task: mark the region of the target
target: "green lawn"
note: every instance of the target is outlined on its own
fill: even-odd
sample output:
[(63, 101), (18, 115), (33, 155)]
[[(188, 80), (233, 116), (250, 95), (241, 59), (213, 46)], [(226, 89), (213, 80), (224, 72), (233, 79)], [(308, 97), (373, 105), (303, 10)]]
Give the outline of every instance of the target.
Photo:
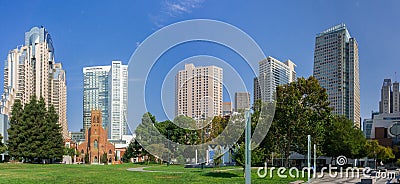
[[(177, 183), (181, 184), (188, 183), (227, 183), (231, 184), (236, 183), (244, 183), (243, 172), (240, 167), (223, 167), (214, 169), (210, 168), (202, 170), (198, 168), (184, 168), (178, 165), (172, 165), (168, 167), (164, 165), (149, 165), (151, 166), (136, 164), (108, 165), (67, 165), (49, 164), (45, 165), (37, 164), (0, 164), (0, 183), (72, 183), (76, 184), (81, 183), (116, 183), (120, 184), (125, 183)], [(260, 178), (256, 175), (257, 170), (252, 170), (252, 183), (287, 183), (291, 181), (300, 180), (293, 178), (282, 179), (277, 177), (269, 178)], [(149, 167), (144, 170), (163, 171), (161, 172), (139, 172), (127, 171), (127, 169), (134, 167)]]

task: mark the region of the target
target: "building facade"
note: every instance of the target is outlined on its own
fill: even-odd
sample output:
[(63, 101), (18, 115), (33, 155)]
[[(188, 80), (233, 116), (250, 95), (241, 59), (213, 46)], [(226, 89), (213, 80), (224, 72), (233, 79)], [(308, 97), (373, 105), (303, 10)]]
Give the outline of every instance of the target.
[(59, 116), (59, 118), (58, 122), (60, 123), (62, 129), (63, 137), (68, 139), (69, 135), (68, 126), (66, 114), (67, 112), (67, 91), (66, 78), (66, 74), (64, 70), (62, 68), (62, 64), (60, 63), (56, 63), (55, 65), (54, 63), (53, 73), (51, 81), (51, 86), (50, 90), (51, 90), (49, 97), (51, 97), (51, 103), (54, 105), (55, 109)]
[(296, 65), (292, 61), (288, 60), (284, 62), (281, 62), (278, 60), (269, 56), (265, 59), (259, 62), (259, 75), (254, 80), (254, 100), (261, 100), (264, 102), (269, 102), (273, 101), (277, 86), (290, 83), (296, 80), (296, 74), (295, 69)]
[(222, 115), (224, 116), (228, 116), (232, 114), (232, 103), (230, 102), (223, 102), (223, 111)]
[(25, 33), (25, 43), (26, 44), (9, 51), (4, 69), (4, 92), (1, 101), (1, 113), (9, 116), (11, 113), (13, 104), (16, 99), (20, 100), (22, 104), (28, 103), (31, 97), (34, 95), (38, 98), (44, 98), (47, 107), (50, 105), (55, 105), (59, 118), (59, 122), (62, 128), (62, 132), (64, 139), (68, 138), (68, 124), (66, 118), (66, 95), (67, 97), (66, 86), (65, 72), (61, 67), (61, 63), (55, 63), (53, 41), (48, 31), (43, 27), (33, 27), (31, 30)]
[(236, 92), (235, 95), (235, 112), (240, 112), (238, 111), (249, 109), (251, 107), (250, 102), (250, 93), (248, 92)]
[(396, 82), (392, 83), (391, 79), (384, 79), (383, 84), (381, 90), (381, 99), (379, 103), (379, 113), (395, 113), (400, 112), (399, 106), (400, 102), (399, 89), (399, 82), (395, 81)]
[(125, 135), (129, 133), (126, 116), (127, 110), (128, 74), (127, 69), (127, 65), (122, 65), (121, 61), (112, 61), (111, 66), (96, 66), (83, 68), (84, 79), (83, 102), (83, 127), (85, 130), (90, 126), (91, 110), (100, 110), (102, 113), (102, 127), (108, 130), (109, 139), (116, 140), (120, 140), (124, 134)]
[(88, 158), (90, 164), (101, 164), (101, 159), (105, 154), (107, 157), (107, 162), (112, 164), (115, 158), (115, 146), (108, 141), (107, 131), (102, 126), (102, 112), (99, 110), (92, 110), (91, 113), (91, 125), (86, 131), (85, 141), (79, 145), (77, 150), (81, 153), (78, 159), (78, 162), (84, 162), (86, 154)]
[(215, 66), (203, 66), (195, 67), (194, 64), (186, 64), (184, 70), (181, 70), (177, 73), (175, 81), (176, 83), (175, 112), (175, 116), (182, 115), (188, 116), (198, 120), (203, 115), (206, 117), (212, 117), (222, 115), (222, 111), (223, 87), (223, 69), (219, 67)]
[(122, 65), (120, 61), (112, 61), (111, 68), (109, 74), (109, 120), (108, 129), (110, 137), (109, 138), (113, 140), (121, 140), (123, 135), (128, 134), (127, 115), (127, 106), (128, 78), (127, 65)]
[(83, 78), (84, 76), (83, 83), (84, 81), (83, 88), (83, 125), (84, 133), (90, 127), (91, 123), (91, 110), (100, 110), (102, 113), (102, 123), (103, 129), (107, 127), (109, 123), (109, 114), (108, 110), (109, 106), (109, 93), (108, 95), (109, 89), (108, 84), (109, 84), (108, 80), (109, 76), (110, 66), (96, 66), (92, 67), (83, 67)]
[(360, 93), (359, 70), (358, 47), (356, 39), (351, 37), (345, 25), (343, 24), (339, 24), (320, 33), (316, 36), (314, 56), (314, 62), (313, 75), (318, 80), (320, 85), (327, 90), (330, 105), (333, 109), (333, 113), (339, 115), (343, 115), (354, 122), (355, 126), (360, 127)]

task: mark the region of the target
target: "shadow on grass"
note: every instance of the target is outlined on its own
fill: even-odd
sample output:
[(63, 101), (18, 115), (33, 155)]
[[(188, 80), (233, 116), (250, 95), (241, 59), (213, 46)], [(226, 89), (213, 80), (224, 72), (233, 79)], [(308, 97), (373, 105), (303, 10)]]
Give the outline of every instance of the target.
[(227, 172), (209, 172), (202, 175), (204, 176), (213, 177), (228, 178), (239, 177), (239, 175)]

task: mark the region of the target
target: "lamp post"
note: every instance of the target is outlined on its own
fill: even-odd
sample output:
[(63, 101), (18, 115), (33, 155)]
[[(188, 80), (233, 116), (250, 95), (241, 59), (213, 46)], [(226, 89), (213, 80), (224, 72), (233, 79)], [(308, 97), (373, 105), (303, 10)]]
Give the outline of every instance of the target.
[(251, 127), (250, 114), (250, 110), (246, 110), (245, 115), (246, 124), (245, 133), (245, 182), (246, 184), (250, 184), (251, 182), (251, 139)]
[(205, 129), (204, 128), (205, 114), (203, 113), (201, 118), (202, 122), (202, 132), (201, 130), (202, 134), (202, 158), (203, 156), (202, 160), (202, 164), (201, 162), (202, 168), (202, 169), (204, 168), (205, 160), (205, 156), (204, 141), (205, 143), (204, 138), (204, 133)]
[(170, 148), (170, 144), (169, 143), (170, 139), (169, 141), (170, 133), (170, 127), (168, 127), (167, 132), (168, 136), (167, 134), (168, 138), (167, 137), (168, 141), (167, 139), (168, 151), (168, 159), (167, 166), (171, 165), (170, 164), (170, 150), (169, 152)]

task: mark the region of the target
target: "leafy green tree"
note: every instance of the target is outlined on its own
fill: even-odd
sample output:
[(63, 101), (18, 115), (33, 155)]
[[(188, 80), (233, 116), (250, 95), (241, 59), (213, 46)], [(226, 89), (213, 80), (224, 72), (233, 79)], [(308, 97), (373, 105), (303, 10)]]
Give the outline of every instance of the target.
[(323, 146), (323, 150), (326, 156), (333, 157), (337, 157), (342, 155), (348, 158), (360, 158), (365, 156), (365, 148), (366, 140), (362, 132), (359, 128), (354, 127), (353, 122), (345, 117), (341, 116), (333, 116), (326, 126), (325, 136), (325, 140)]
[(368, 140), (366, 143), (365, 147), (366, 153), (369, 158), (373, 158), (376, 160), (386, 161), (395, 158), (395, 155), (393, 153), (392, 149), (388, 147), (381, 146), (377, 140)]
[[(283, 85), (277, 87), (276, 109), (274, 119), (271, 128), (272, 137), (277, 140), (273, 146), (276, 150), (281, 151), (286, 159), (285, 166), (289, 167), (289, 155), (294, 151), (304, 155), (307, 151), (307, 135), (312, 135), (312, 142), (318, 145), (322, 145), (324, 140), (325, 126), (326, 122), (329, 118), (331, 110), (328, 106), (329, 105), (328, 96), (325, 89), (320, 86), (317, 80), (313, 77), (309, 77), (308, 79), (302, 78), (298, 78), (297, 81), (289, 84)], [(321, 146), (317, 146), (317, 151), (321, 154)]]
[[(265, 149), (265, 148), (258, 147), (254, 149), (253, 149), (251, 153), (251, 162), (252, 166), (263, 166), (263, 164), (267, 161), (268, 157), (268, 155)], [(235, 152), (234, 156), (233, 154), (235, 160), (238, 165), (245, 166), (245, 145), (246, 144), (242, 143)]]
[(74, 148), (66, 148), (65, 146), (64, 150), (63, 155), (71, 156), (73, 158), (76, 154), (76, 152)]
[(378, 159), (382, 160), (383, 161), (387, 161), (395, 158), (395, 157), (391, 148), (389, 147), (385, 147), (382, 149), (381, 150), (378, 155)]
[(138, 143), (136, 139), (133, 139), (128, 146), (126, 151), (123, 156), (122, 160), (124, 161), (122, 162), (130, 162), (131, 157), (132, 158), (141, 156), (141, 150), (143, 149), (139, 143)]

